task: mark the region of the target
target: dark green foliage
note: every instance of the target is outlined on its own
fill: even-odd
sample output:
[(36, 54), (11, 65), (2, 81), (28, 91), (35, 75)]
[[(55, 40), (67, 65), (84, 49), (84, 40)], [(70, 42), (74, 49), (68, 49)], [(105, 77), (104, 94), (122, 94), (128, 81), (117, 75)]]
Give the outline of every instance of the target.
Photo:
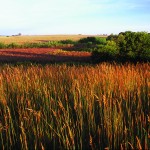
[(117, 60), (119, 53), (119, 52), (116, 46), (112, 46), (107, 44), (107, 45), (102, 46), (104, 45), (99, 46), (99, 48), (92, 52), (92, 58), (93, 62), (109, 61), (113, 61)]
[(100, 46), (102, 45), (106, 45), (107, 41), (106, 43), (106, 38), (98, 37), (86, 37), (88, 38), (83, 38), (79, 40), (79, 41), (75, 43), (73, 48), (76, 50), (81, 51), (93, 52), (94, 51)]
[(110, 34), (112, 35), (110, 35), (105, 39), (108, 41), (115, 41), (116, 43), (117, 39), (118, 36), (116, 35)]
[(76, 42), (72, 40), (68, 39), (69, 40), (61, 40), (60, 43), (65, 44), (75, 44)]
[(123, 33), (121, 33), (119, 34), (117, 39), (117, 43), (119, 51), (120, 51), (120, 55), (126, 59), (133, 60), (149, 60), (150, 58), (150, 35), (148, 33), (144, 32), (135, 32), (127, 31)]
[(98, 37), (86, 37), (88, 38), (83, 38), (78, 41), (80, 43), (89, 43), (90, 42), (92, 44), (101, 44), (105, 45), (106, 43), (106, 38)]
[(5, 48), (6, 45), (4, 43), (0, 42), (0, 49)]

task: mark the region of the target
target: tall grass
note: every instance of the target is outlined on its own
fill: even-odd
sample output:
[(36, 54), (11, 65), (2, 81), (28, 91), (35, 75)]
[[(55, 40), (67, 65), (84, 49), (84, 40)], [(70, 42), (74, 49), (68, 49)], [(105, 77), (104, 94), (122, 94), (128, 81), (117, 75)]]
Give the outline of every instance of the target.
[(54, 149), (58, 148), (61, 149), (143, 149), (148, 149), (150, 146), (150, 114), (149, 110), (150, 106), (150, 93), (149, 89), (150, 81), (150, 67), (149, 63), (132, 65), (133, 64), (117, 65), (118, 64), (113, 65), (108, 63), (103, 63), (96, 66), (75, 66), (59, 65), (36, 66), (32, 65), (28, 66), (14, 66), (6, 65), (0, 67), (0, 149), (40, 149), (44, 150), (49, 148)]

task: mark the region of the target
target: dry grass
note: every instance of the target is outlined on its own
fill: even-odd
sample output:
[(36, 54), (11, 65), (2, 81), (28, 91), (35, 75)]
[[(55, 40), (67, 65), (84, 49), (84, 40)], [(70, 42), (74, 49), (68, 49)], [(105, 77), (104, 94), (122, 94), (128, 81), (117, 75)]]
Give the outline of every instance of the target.
[[(68, 39), (73, 40), (75, 41), (80, 39), (83, 38), (90, 36), (92, 35), (38, 35), (36, 36), (10, 36), (8, 37), (4, 36), (0, 36), (0, 42), (7, 43), (12, 43), (12, 42), (20, 44), (25, 43), (36, 43), (40, 42), (53, 41), (66, 40)], [(96, 34), (95, 36), (97, 36)]]
[(0, 67), (0, 149), (49, 149), (47, 148), (56, 149), (113, 149), (148, 149), (150, 146), (149, 131), (150, 133), (150, 115), (149, 109), (150, 107), (150, 93), (149, 89), (150, 81), (150, 64), (135, 64), (137, 65), (128, 64), (122, 65), (103, 63), (96, 66), (81, 66), (51, 65), (43, 66), (14, 66), (6, 65)]

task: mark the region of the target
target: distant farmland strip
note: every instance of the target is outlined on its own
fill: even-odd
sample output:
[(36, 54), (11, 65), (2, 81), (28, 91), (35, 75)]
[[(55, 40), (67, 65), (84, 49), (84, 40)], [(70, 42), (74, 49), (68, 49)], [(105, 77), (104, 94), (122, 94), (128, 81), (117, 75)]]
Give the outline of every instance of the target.
[[(12, 43), (12, 42), (20, 44), (25, 43), (37, 43), (41, 42), (54, 41), (66, 40), (68, 39), (76, 41), (82, 38), (84, 38), (92, 35), (36, 35), (38, 36), (34, 35), (36, 36), (29, 35), (31, 36), (26, 36), (22, 35), (24, 36), (0, 36), (0, 42), (6, 43), (9, 44), (7, 43)], [(99, 35), (94, 35), (97, 36)]]

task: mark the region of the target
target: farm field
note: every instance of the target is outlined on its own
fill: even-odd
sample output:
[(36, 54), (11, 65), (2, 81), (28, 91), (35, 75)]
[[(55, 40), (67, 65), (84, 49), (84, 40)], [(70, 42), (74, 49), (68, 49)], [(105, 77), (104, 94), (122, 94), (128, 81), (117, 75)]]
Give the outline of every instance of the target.
[(7, 149), (61, 149), (148, 149), (150, 145), (150, 93), (149, 89), (150, 83), (150, 63), (137, 63), (136, 65), (127, 63), (123, 65), (119, 64), (102, 63), (97, 65), (75, 66), (69, 66), (65, 64), (60, 65), (56, 64), (52, 65), (19, 65), (17, 66), (5, 64), (0, 66), (0, 149), (4, 150)]
[[(54, 41), (66, 40), (68, 39), (76, 41), (82, 38), (88, 37), (93, 35), (31, 35), (27, 36), (23, 35), (21, 36), (0, 36), (0, 42), (8, 44), (8, 43), (12, 43), (13, 42), (18, 44), (29, 43), (37, 43), (41, 42)], [(105, 36), (100, 36), (103, 37), (107, 37)], [(94, 35), (97, 36), (99, 35)]]

